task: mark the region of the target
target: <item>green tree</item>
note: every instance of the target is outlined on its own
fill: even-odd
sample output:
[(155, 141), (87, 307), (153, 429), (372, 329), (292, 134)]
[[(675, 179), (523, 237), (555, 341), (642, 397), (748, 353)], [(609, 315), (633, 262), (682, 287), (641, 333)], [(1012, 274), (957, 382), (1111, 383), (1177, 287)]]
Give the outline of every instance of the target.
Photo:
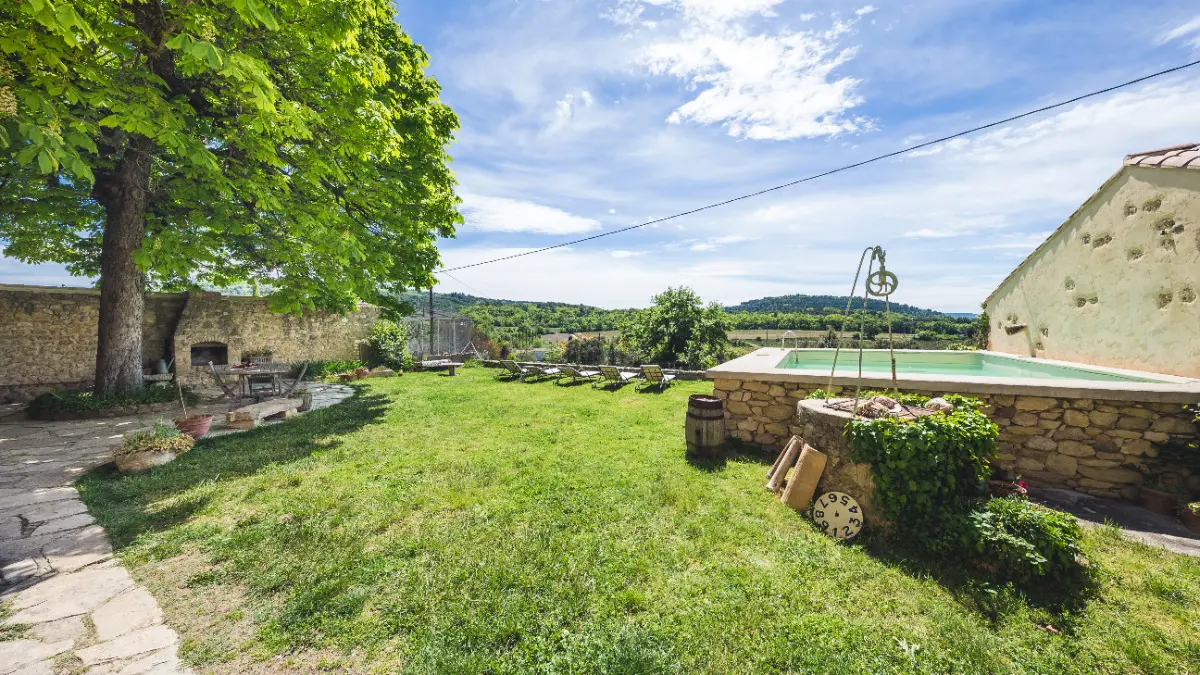
[(655, 362), (663, 364), (682, 364), (688, 367), (701, 368), (711, 367), (722, 360), (729, 346), (727, 334), (730, 329), (729, 319), (720, 305), (715, 303), (704, 306), (698, 295), (689, 287), (670, 288), (653, 298), (653, 306), (630, 317), (622, 328), (622, 336), (635, 350)]
[(3, 253), (27, 262), (64, 262), (72, 274), (98, 277), (101, 296), (95, 385), (99, 394), (141, 386), (141, 325), (146, 288), (178, 290), (206, 283), (222, 286), (243, 281), (272, 287), (271, 306), (275, 311), (351, 310), (360, 299), (401, 311), (400, 292), (430, 285), (437, 259), (436, 236), (451, 236), (460, 219), (445, 147), (458, 126), (454, 113), (439, 101), (438, 83), (426, 74), (427, 56), (396, 24), (388, 0), (10, 0), (0, 4), (0, 49), (7, 63), (0, 71), (0, 240), (8, 243)]

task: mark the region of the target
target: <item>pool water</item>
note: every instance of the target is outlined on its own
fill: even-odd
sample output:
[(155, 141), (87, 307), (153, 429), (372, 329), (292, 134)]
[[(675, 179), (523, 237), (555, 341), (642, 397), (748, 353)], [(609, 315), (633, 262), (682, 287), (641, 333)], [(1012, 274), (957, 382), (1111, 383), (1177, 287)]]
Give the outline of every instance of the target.
[[(1090, 370), (1086, 368), (1043, 363), (993, 354), (967, 351), (959, 352), (909, 351), (895, 351), (897, 374), (965, 376), (1018, 379), (1082, 380), (1116, 382), (1163, 382), (1155, 379)], [(828, 373), (833, 363), (835, 350), (829, 349), (792, 350), (778, 363), (777, 368), (810, 370)], [(864, 374), (890, 374), (891, 369), (888, 350), (864, 350), (862, 368)], [(858, 372), (858, 350), (844, 348), (838, 357), (837, 376), (856, 376)]]

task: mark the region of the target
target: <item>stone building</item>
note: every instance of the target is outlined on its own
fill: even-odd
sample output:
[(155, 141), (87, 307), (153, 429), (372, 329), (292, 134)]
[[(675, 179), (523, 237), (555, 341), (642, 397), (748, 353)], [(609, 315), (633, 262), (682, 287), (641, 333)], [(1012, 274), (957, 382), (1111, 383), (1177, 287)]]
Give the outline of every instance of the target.
[[(299, 316), (270, 312), (266, 298), (226, 296), (217, 293), (195, 292), (179, 294), (147, 294), (143, 325), (143, 365), (151, 368), (160, 360), (170, 362), (184, 384), (211, 385), (211, 377), (206, 375), (208, 360), (221, 365), (237, 362), (245, 351), (270, 349), (276, 362), (355, 359), (360, 357), (360, 346), (381, 314), (378, 308), (365, 304), (345, 316), (315, 311)], [(42, 392), (89, 386), (94, 378), (100, 293), (93, 289), (0, 285), (0, 402), (26, 400)]]
[(1000, 284), (984, 305), (991, 321), (990, 349), (1000, 352), (1200, 378), (1200, 144), (1190, 144), (1129, 155), (1116, 173)]

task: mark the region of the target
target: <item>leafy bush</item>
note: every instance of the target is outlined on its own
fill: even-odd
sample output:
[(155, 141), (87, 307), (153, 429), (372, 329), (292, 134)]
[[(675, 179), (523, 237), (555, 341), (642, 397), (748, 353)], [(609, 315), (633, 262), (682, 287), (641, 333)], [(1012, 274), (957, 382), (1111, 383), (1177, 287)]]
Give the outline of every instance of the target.
[(1002, 574), (1025, 583), (1049, 579), (1059, 579), (1078, 569), (1077, 559), (1082, 530), (1073, 516), (1038, 505), (1018, 497), (991, 498), (958, 520), (956, 527), (949, 528), (947, 548), (959, 550), (962, 555), (982, 561), (999, 569)]
[(145, 452), (182, 454), (190, 450), (195, 442), (193, 438), (183, 434), (173, 426), (158, 422), (153, 429), (135, 433), (127, 437), (122, 445), (117, 451), (117, 455), (124, 456)]
[(729, 318), (719, 304), (703, 305), (698, 295), (690, 287), (670, 288), (653, 298), (653, 306), (646, 310), (632, 314), (621, 327), (623, 337), (636, 351), (648, 356), (651, 361), (664, 365), (680, 364), (693, 368), (708, 368), (722, 361), (729, 346), (727, 335), (730, 328)]
[(371, 366), (382, 365), (395, 370), (408, 370), (412, 368), (413, 362), (412, 356), (407, 349), (407, 328), (402, 324), (390, 321), (380, 321), (375, 323), (368, 338), (368, 342), (372, 349), (374, 361)]
[[(920, 536), (937, 531), (942, 524), (966, 512), (979, 491), (979, 486), (989, 475), (987, 458), (995, 452), (998, 427), (978, 411), (979, 401), (955, 395), (944, 397), (957, 407), (950, 415), (928, 415), (912, 421), (899, 421), (890, 417), (851, 420), (846, 429), (852, 441), (852, 458), (857, 462), (871, 463), (874, 469), (876, 486), (875, 498), (889, 519)], [(926, 402), (929, 398), (910, 394), (899, 394), (900, 402), (917, 404)]]
[(605, 351), (605, 341), (601, 338), (578, 338), (567, 341), (563, 351), (563, 358), (565, 362), (575, 364), (598, 365), (604, 363)]
[[(359, 360), (319, 360), (306, 362), (308, 366), (304, 376), (309, 379), (317, 380), (336, 375), (343, 372), (352, 371), (360, 367), (365, 367), (365, 364)], [(298, 363), (293, 365), (298, 370), (302, 367), (303, 363)]]
[[(41, 419), (54, 416), (59, 413), (69, 413), (83, 416), (103, 410), (143, 405), (178, 402), (178, 393), (174, 388), (162, 386), (150, 386), (139, 389), (99, 396), (90, 391), (84, 390), (45, 393), (32, 400), (27, 409), (27, 415), (32, 419)], [(185, 402), (190, 405), (196, 403), (200, 399), (187, 387), (183, 388)]]

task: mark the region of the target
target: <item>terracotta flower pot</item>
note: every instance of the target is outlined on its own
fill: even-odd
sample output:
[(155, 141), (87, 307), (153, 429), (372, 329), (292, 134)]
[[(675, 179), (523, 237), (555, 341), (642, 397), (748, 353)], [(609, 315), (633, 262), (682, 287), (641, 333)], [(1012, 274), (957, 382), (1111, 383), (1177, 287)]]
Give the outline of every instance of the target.
[(1188, 509), (1184, 507), (1181, 517), (1184, 524), (1193, 532), (1200, 533), (1200, 516), (1192, 512)]
[(198, 440), (204, 436), (209, 432), (213, 418), (211, 415), (193, 415), (186, 418), (176, 418), (174, 421), (175, 426), (180, 432)]
[(1022, 496), (1026, 496), (1028, 491), (1026, 487), (1014, 482), (998, 480), (991, 480), (988, 485), (989, 491), (993, 497), (1003, 497), (1015, 495)]
[(1139, 487), (1138, 502), (1142, 507), (1159, 514), (1173, 517), (1176, 513), (1178, 505), (1178, 498), (1174, 494), (1141, 486)]

